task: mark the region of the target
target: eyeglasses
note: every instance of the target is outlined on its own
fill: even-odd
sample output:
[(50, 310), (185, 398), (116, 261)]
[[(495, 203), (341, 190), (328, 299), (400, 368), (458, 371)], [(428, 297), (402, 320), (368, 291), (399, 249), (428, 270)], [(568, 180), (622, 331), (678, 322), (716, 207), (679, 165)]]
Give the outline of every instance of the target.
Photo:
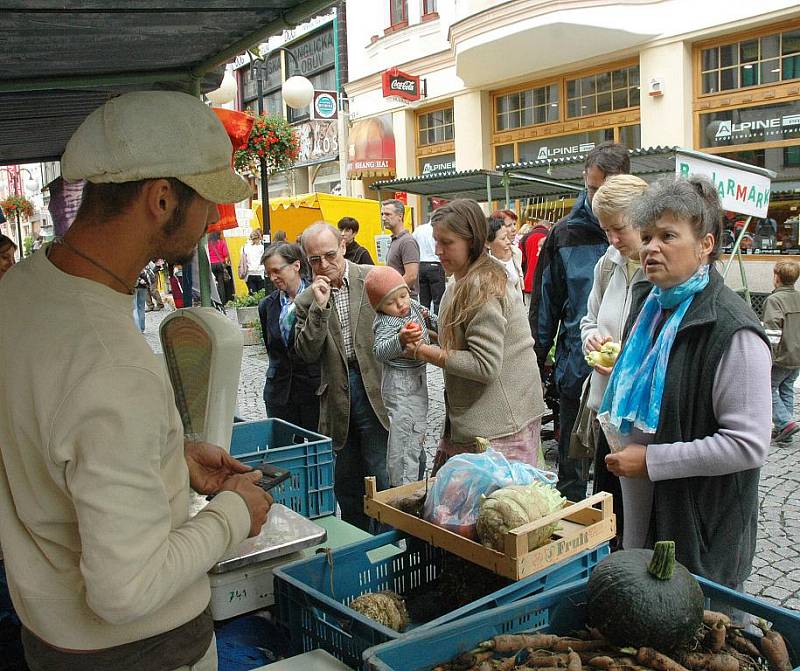
[(339, 254), (338, 250), (335, 250), (324, 253), (322, 256), (311, 256), (307, 257), (308, 263), (313, 266), (317, 266), (321, 264), (323, 257), (327, 263), (333, 263)]
[(293, 264), (287, 263), (284, 264), (276, 268), (269, 270), (267, 270), (267, 276), (271, 278), (271, 277), (276, 276), (283, 270), (287, 267)]

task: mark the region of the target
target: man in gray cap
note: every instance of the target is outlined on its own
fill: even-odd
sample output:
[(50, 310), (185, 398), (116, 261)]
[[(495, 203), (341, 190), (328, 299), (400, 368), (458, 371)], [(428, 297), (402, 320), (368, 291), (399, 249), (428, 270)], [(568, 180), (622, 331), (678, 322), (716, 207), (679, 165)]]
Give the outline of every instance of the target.
[[(254, 483), (260, 477), (216, 446), (186, 441), (168, 376), (131, 320), (131, 295), (140, 269), (155, 257), (179, 264), (188, 258), (209, 224), (218, 218), (216, 204), (242, 200), (251, 193), (246, 182), (230, 169), (231, 144), (221, 123), (210, 109), (189, 95), (171, 92), (136, 92), (114, 98), (88, 116), (69, 141), (61, 162), (65, 180), (87, 179), (78, 216), (60, 243), (47, 245), (11, 270), (0, 286), (0, 532), (13, 602), (22, 622), (26, 658), (31, 669), (160, 669), (217, 669), (207, 572), (223, 555), (260, 530), (272, 499)], [(189, 517), (190, 487), (197, 492), (218, 494), (194, 519)]]

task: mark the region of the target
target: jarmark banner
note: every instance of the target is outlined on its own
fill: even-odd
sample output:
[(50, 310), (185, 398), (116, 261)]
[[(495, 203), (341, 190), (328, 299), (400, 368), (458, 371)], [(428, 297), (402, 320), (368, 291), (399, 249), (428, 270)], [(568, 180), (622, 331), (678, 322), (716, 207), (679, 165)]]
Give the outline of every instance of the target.
[(771, 181), (769, 177), (696, 157), (679, 153), (676, 156), (676, 174), (685, 177), (693, 174), (707, 176), (716, 187), (725, 210), (766, 219), (769, 204)]

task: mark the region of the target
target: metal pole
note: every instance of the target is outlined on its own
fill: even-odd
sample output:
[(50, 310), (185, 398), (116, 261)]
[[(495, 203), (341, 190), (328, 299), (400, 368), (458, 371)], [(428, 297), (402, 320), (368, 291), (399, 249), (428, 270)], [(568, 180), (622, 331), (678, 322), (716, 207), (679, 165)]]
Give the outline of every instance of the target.
[(17, 230), (17, 236), (18, 248), (19, 256), (20, 260), (24, 258), (24, 245), (22, 241), (21, 229), (20, 218), (18, 209), (15, 210), (15, 214)]
[[(269, 203), (267, 163), (264, 157), (259, 157), (259, 163), (262, 217), (262, 232), (266, 240), (271, 241), (271, 227)], [(262, 59), (253, 59), (251, 55), (251, 73), (255, 67), (257, 94), (257, 111), (259, 116), (263, 116), (264, 112), (262, 75), (263, 73), (262, 67), (266, 69), (266, 60)]]

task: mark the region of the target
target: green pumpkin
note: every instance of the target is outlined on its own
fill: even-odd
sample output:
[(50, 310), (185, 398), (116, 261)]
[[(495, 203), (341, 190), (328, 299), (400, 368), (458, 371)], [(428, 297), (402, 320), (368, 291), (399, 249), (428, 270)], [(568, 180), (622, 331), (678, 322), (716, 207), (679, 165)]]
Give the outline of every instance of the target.
[(685, 567), (675, 561), (675, 547), (673, 541), (657, 542), (654, 550), (635, 549), (616, 552), (601, 561), (593, 571), (588, 583), (588, 621), (610, 641), (618, 646), (651, 647), (663, 652), (669, 652), (688, 644), (702, 623), (704, 603), (703, 592), (697, 581)]

